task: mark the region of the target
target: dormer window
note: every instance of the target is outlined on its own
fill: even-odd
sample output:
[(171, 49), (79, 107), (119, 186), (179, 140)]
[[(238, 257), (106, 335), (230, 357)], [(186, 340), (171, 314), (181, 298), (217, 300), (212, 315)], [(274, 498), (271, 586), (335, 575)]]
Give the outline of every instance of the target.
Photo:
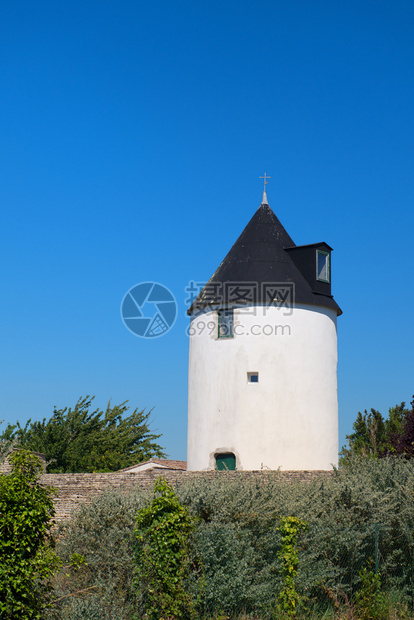
[(234, 318), (233, 309), (222, 309), (218, 311), (218, 338), (233, 338), (234, 334)]
[(325, 252), (321, 250), (316, 250), (316, 278), (318, 281), (330, 283), (330, 272), (329, 257), (329, 253)]

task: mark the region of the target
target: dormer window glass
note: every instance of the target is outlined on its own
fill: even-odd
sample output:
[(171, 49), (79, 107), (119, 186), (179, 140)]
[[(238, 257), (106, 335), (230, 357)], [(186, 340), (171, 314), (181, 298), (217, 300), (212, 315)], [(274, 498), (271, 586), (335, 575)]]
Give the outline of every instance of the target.
[(233, 309), (222, 309), (218, 311), (218, 338), (234, 338), (234, 316)]
[(330, 270), (329, 257), (329, 253), (321, 250), (316, 250), (316, 278), (318, 281), (330, 283)]

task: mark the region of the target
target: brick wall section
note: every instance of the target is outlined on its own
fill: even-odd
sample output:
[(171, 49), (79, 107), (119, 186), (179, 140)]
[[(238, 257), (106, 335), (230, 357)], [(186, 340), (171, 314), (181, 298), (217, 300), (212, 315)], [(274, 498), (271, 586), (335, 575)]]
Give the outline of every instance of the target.
[(131, 473), (125, 472), (103, 473), (55, 474), (43, 474), (42, 483), (56, 488), (57, 494), (55, 502), (56, 514), (55, 518), (57, 522), (70, 518), (71, 513), (83, 503), (89, 503), (104, 490), (110, 488), (121, 488), (126, 491), (135, 487), (150, 490), (158, 476), (164, 476), (174, 487), (185, 482), (202, 478), (212, 480), (223, 475), (231, 479), (250, 479), (259, 478), (265, 480), (271, 479), (290, 482), (300, 481), (298, 482), (308, 483), (316, 478), (330, 477), (333, 471), (289, 471), (279, 472), (263, 471), (219, 472), (215, 471), (197, 472), (162, 470), (147, 470), (147, 471)]

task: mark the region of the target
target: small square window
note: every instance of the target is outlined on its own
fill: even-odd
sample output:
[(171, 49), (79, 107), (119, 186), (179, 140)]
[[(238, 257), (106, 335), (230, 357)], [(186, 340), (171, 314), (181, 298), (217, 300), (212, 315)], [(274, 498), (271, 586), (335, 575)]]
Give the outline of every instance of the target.
[(222, 309), (218, 311), (218, 338), (232, 338), (234, 335), (234, 318), (233, 309)]
[(248, 372), (247, 374), (248, 382), (251, 383), (258, 383), (259, 381), (259, 373), (257, 372)]
[(329, 283), (330, 281), (330, 275), (329, 254), (326, 252), (317, 249), (316, 254), (316, 280)]

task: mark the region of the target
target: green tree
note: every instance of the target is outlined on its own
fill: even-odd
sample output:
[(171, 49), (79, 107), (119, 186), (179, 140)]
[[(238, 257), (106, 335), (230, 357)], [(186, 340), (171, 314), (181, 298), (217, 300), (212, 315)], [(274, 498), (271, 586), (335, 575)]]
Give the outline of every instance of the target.
[[(16, 440), (7, 439), (0, 436), (0, 464), (2, 464), (7, 458), (11, 453), (16, 446)], [(0, 421), (0, 425), (3, 424), (4, 421)]]
[(386, 428), (387, 437), (389, 438), (395, 434), (400, 435), (403, 433), (406, 421), (407, 416), (409, 412), (405, 405), (405, 401), (400, 404), (390, 408), (388, 418), (385, 422)]
[(369, 413), (365, 409), (364, 413), (358, 412), (357, 418), (353, 425), (354, 432), (346, 437), (349, 442), (350, 450), (354, 453), (363, 456), (378, 456), (384, 450), (386, 443), (386, 424), (381, 413), (375, 409), (371, 409)]
[(153, 457), (165, 457), (164, 449), (155, 441), (161, 436), (150, 432), (150, 412), (134, 410), (131, 414), (125, 415), (130, 408), (126, 402), (113, 406), (109, 402), (105, 412), (99, 409), (91, 410), (93, 398), (88, 396), (78, 400), (74, 408), (55, 409), (51, 418), (33, 422), (29, 420), (25, 426), (9, 424), (0, 438), (7, 441), (14, 440), (23, 448), (44, 453), (49, 464), (47, 468), (48, 473), (115, 471)]
[[(346, 436), (350, 447), (343, 447), (340, 456), (341, 465), (348, 461), (351, 455), (379, 457), (394, 455), (412, 455), (414, 451), (411, 444), (414, 439), (414, 413), (405, 407), (405, 401), (389, 409), (387, 419), (378, 411), (372, 408), (369, 413), (365, 410), (363, 414), (358, 412), (356, 420), (353, 424), (353, 433)], [(413, 416), (413, 423), (409, 422)], [(412, 406), (414, 407), (414, 400)]]
[(60, 566), (60, 562), (53, 550), (54, 542), (50, 532), (54, 513), (53, 502), (53, 489), (40, 484), (39, 477), (43, 467), (38, 457), (21, 449), (10, 456), (12, 470), (10, 474), (0, 476), (0, 617), (5, 620), (28, 620), (41, 618), (43, 609), (47, 606), (49, 594), (51, 590), (50, 579)]
[(171, 618), (193, 618), (195, 613), (193, 601), (187, 583), (192, 568), (188, 545), (189, 538), (195, 527), (196, 520), (180, 502), (172, 487), (160, 477), (154, 485), (154, 498), (150, 505), (138, 511), (134, 533), (137, 541), (136, 560), (138, 579), (138, 587), (144, 590), (145, 617), (155, 620)]
[(395, 454), (410, 459), (414, 458), (414, 396), (410, 410), (397, 411), (393, 412), (393, 422), (390, 428), (386, 455)]

